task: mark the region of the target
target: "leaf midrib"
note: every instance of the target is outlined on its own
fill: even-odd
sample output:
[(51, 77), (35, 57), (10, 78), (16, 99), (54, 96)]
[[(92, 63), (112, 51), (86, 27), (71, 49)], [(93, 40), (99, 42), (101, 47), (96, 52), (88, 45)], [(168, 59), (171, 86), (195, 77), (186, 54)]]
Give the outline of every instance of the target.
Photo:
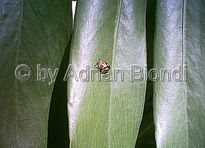
[[(185, 7), (186, 5), (185, 0), (183, 0), (182, 3), (182, 66), (183, 68), (185, 64), (186, 66), (185, 57), (186, 59), (185, 55), (186, 57), (185, 52), (185, 15), (186, 17), (185, 12)], [(184, 96), (183, 94), (184, 99), (186, 102), (186, 119), (188, 122), (188, 113), (187, 109), (188, 107), (188, 103), (187, 99), (188, 101), (187, 94), (187, 84), (185, 80), (184, 85)], [(186, 139), (187, 143), (186, 144), (188, 148), (189, 146), (189, 132), (188, 127), (188, 123), (187, 121), (186, 128), (187, 133), (186, 135)]]
[[(20, 12), (19, 20), (20, 20), (18, 29), (19, 35), (17, 35), (19, 38), (17, 44), (17, 46), (20, 48), (17, 48), (17, 52), (15, 61), (17, 61), (13, 64), (17, 64), (13, 66), (15, 67), (20, 65), (18, 64), (21, 64), (19, 58), (20, 60), (20, 50), (22, 39), (22, 30), (23, 14), (23, 0), (19, 0), (20, 6), (19, 10)], [(15, 97), (14, 97), (17, 104), (18, 104), (18, 97), (19, 99), (18, 91), (19, 93), (18, 88), (19, 88), (18, 85), (19, 84), (17, 79), (15, 77), (14, 82), (14, 87), (15, 85), (14, 89), (15, 87), (14, 91)], [(22, 64), (24, 64), (23, 62)], [(17, 105), (16, 107), (18, 107)]]
[[(115, 56), (117, 43), (118, 34), (120, 19), (122, 7), (122, 0), (120, 0), (118, 1), (117, 12), (117, 16), (116, 14), (117, 18), (115, 24), (114, 36), (113, 49), (112, 60), (112, 64), (111, 69), (115, 68), (114, 67), (113, 64), (115, 60)], [(110, 93), (109, 108), (109, 112), (107, 113), (109, 113), (108, 128), (108, 147), (110, 148), (110, 128), (111, 108), (112, 110), (111, 104), (112, 94), (112, 90), (111, 86), (112, 82), (111, 81), (110, 88), (111, 92)]]

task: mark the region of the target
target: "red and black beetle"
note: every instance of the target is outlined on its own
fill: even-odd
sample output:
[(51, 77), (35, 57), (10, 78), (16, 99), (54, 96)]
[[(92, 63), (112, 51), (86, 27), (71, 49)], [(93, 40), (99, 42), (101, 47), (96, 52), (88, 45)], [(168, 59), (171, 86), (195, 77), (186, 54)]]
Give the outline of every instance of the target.
[(97, 68), (102, 74), (104, 74), (108, 73), (110, 69), (110, 65), (106, 62), (103, 60), (100, 61), (94, 65), (96, 69)]

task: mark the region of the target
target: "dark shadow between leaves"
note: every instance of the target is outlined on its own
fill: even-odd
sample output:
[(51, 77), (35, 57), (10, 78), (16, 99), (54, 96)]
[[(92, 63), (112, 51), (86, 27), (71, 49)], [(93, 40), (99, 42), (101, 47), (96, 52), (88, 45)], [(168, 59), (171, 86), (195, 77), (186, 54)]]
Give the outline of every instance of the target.
[(69, 138), (68, 116), (67, 113), (67, 82), (65, 81), (63, 81), (64, 76), (66, 72), (67, 67), (69, 63), (69, 54), (71, 42), (71, 38), (69, 42), (70, 43), (68, 43), (62, 59), (60, 68), (57, 76), (52, 95), (50, 106), (49, 116), (48, 125), (48, 136), (47, 147), (50, 148), (68, 148), (70, 143)]
[[(135, 147), (138, 148), (154, 148), (156, 147), (155, 136), (155, 130), (153, 114), (153, 82), (149, 80), (148, 80), (147, 84), (146, 93), (145, 103), (144, 107), (144, 111), (142, 120), (138, 136)], [(147, 3), (146, 25), (146, 32), (147, 40), (146, 38), (147, 46), (147, 63), (148, 69), (149, 71), (152, 67), (153, 69), (153, 63), (154, 41), (155, 22), (156, 4), (156, 0), (148, 0)]]

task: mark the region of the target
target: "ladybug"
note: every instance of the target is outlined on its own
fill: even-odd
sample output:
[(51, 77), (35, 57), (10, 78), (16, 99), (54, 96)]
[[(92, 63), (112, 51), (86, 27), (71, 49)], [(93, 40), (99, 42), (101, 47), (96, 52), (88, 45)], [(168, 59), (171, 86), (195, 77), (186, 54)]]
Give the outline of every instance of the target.
[(97, 69), (103, 74), (104, 74), (108, 73), (110, 69), (110, 65), (106, 62), (103, 60), (100, 61), (94, 65), (96, 69)]

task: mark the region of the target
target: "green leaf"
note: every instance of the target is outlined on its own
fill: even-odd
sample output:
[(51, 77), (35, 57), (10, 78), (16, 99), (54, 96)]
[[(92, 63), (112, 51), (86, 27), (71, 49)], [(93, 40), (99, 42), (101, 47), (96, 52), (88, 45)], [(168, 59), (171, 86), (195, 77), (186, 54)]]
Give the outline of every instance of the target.
[[(155, 60), (155, 66), (158, 70), (163, 69), (171, 70), (173, 72), (171, 75), (171, 81), (167, 81), (167, 73), (165, 81), (157, 81), (155, 84), (154, 95), (155, 97), (154, 112), (156, 131), (156, 139), (157, 147), (162, 148), (171, 148), (175, 147), (186, 148), (194, 148), (192, 147), (200, 148), (205, 147), (204, 138), (205, 140), (205, 98), (204, 100), (205, 92), (205, 75), (204, 77), (205, 69), (205, 64), (204, 60), (205, 56), (205, 12), (204, 8), (205, 6), (205, 0), (159, 0), (157, 3), (156, 25)], [(179, 72), (173, 70), (179, 70), (180, 67), (184, 69)], [(177, 72), (177, 75), (173, 74)]]
[[(131, 65), (137, 65), (146, 68), (146, 37), (145, 32), (146, 10), (146, 1), (142, 0), (117, 0), (113, 1), (107, 0), (98, 1), (94, 0), (78, 0), (75, 22), (75, 29), (71, 49), (70, 64), (74, 65), (67, 71), (70, 75), (68, 84), (68, 95), (69, 105), (68, 103), (69, 117), (70, 147), (75, 148), (109, 148), (121, 147), (134, 148), (139, 129), (142, 117), (145, 98), (146, 85), (146, 81), (136, 82), (131, 82)], [(108, 62), (111, 66), (111, 72), (113, 75), (113, 70), (121, 70), (118, 74), (117, 82), (105, 80), (106, 75), (105, 74), (100, 82), (98, 79), (98, 73), (93, 74), (94, 76), (94, 81), (83, 82), (79, 77), (79, 72), (89, 66), (92, 70), (99, 59)], [(121, 76), (123, 70), (124, 74), (124, 81), (121, 83)], [(79, 81), (74, 80), (77, 75)], [(109, 78), (110, 74), (107, 74), (107, 78)], [(76, 73), (75, 77), (71, 74)]]
[[(0, 106), (1, 110), (0, 115), (0, 147), (5, 148), (13, 147), (17, 148), (28, 147), (47, 147), (48, 114), (51, 96), (53, 87), (48, 84), (50, 80), (49, 78), (45, 81), (37, 81), (37, 64), (41, 64), (41, 68), (51, 68), (53, 74), (55, 69), (59, 67), (62, 57), (71, 32), (72, 24), (71, 3), (66, 0), (53, 1), (45, 0), (0, 0), (0, 76)], [(29, 80), (25, 81), (18, 80), (15, 75), (15, 68), (21, 64), (26, 64), (31, 69), (31, 76)], [(28, 76), (28, 71), (24, 70), (20, 72), (22, 76)], [(44, 74), (43, 72), (42, 72), (42, 79)]]

